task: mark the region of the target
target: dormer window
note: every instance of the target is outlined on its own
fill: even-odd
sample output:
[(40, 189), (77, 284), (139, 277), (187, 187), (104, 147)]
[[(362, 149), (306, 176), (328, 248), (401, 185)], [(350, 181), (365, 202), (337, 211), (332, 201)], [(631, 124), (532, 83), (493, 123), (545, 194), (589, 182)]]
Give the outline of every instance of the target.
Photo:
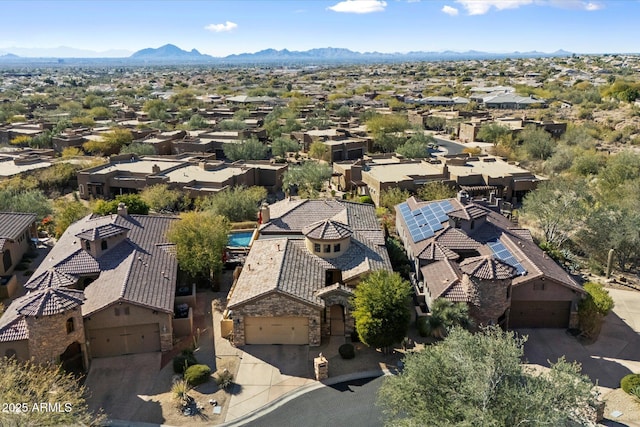
[(341, 251), (341, 247), (340, 243), (336, 243), (338, 244), (334, 244), (333, 251), (335, 252), (339, 252)]
[(319, 253), (321, 252), (321, 245), (318, 243), (314, 243), (314, 252)]
[(89, 241), (87, 239), (85, 242), (85, 249), (88, 251), (92, 250), (91, 249), (91, 245)]
[(66, 330), (67, 334), (73, 333), (75, 329), (74, 324), (74, 319), (72, 318), (70, 318), (66, 320)]
[(325, 244), (324, 247), (324, 253), (330, 253), (331, 249), (331, 245), (329, 244)]
[(107, 250), (108, 248), (108, 244), (106, 240), (102, 240), (101, 243), (101, 249), (103, 250)]

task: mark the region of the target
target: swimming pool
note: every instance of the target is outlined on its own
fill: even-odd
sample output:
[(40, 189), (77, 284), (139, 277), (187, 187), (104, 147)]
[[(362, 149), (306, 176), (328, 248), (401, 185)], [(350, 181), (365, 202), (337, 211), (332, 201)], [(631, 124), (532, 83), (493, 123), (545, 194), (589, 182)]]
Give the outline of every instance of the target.
[(250, 230), (251, 231), (231, 231), (229, 235), (228, 244), (229, 247), (249, 247), (254, 231)]

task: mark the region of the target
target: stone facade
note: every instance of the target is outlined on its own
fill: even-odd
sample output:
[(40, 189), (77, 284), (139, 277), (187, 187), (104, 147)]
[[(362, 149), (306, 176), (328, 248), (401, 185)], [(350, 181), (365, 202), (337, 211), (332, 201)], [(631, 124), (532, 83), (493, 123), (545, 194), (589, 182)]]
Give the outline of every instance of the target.
[(469, 313), (478, 326), (483, 325), (498, 324), (500, 318), (509, 308), (511, 304), (511, 279), (495, 280), (484, 280), (469, 276), (465, 274), (462, 279), (463, 286), (468, 290), (470, 302), (469, 305)]
[(308, 317), (309, 321), (309, 346), (319, 346), (321, 342), (321, 308), (305, 304), (279, 293), (274, 293), (256, 301), (244, 304), (233, 309), (234, 312), (233, 317), (234, 344), (240, 346), (245, 345), (244, 317), (285, 317), (289, 316), (302, 317)]
[[(57, 362), (60, 355), (65, 352), (66, 348), (71, 344), (75, 342), (79, 343), (85, 353), (85, 333), (80, 309), (76, 308), (67, 312), (54, 315), (38, 317), (26, 317), (27, 327), (29, 330), (29, 355), (37, 363)], [(67, 333), (67, 320), (72, 319), (73, 325), (73, 330)]]
[(325, 302), (325, 316), (326, 320), (322, 326), (322, 332), (323, 336), (329, 336), (331, 329), (330, 318), (329, 314), (331, 305), (341, 305), (344, 309), (344, 322), (345, 336), (351, 334), (355, 329), (355, 321), (352, 315), (350, 301), (348, 296), (334, 293), (323, 298)]

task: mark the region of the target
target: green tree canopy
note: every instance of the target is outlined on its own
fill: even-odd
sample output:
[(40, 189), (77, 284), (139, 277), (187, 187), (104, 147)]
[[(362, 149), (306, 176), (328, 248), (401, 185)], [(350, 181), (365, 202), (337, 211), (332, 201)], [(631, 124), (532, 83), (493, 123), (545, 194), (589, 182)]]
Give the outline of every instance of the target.
[(144, 203), (148, 205), (150, 209), (154, 210), (156, 212), (180, 210), (183, 197), (183, 193), (178, 190), (171, 189), (165, 184), (158, 184), (147, 187), (140, 192), (140, 197)]
[(144, 202), (139, 194), (125, 194), (121, 195), (117, 195), (115, 199), (110, 201), (102, 200), (97, 200), (93, 207), (93, 213), (100, 215), (116, 214), (119, 203), (124, 203), (127, 208), (128, 214), (136, 214), (147, 215), (149, 211), (149, 206)]
[(232, 161), (243, 160), (261, 160), (266, 159), (269, 150), (268, 146), (264, 144), (255, 138), (251, 138), (241, 142), (227, 143), (223, 144), (223, 151), (227, 159)]
[(395, 206), (406, 201), (411, 195), (408, 190), (403, 190), (398, 187), (393, 187), (387, 190), (383, 190), (380, 195), (380, 201), (379, 205), (388, 209), (393, 212)]
[(407, 303), (412, 291), (409, 282), (403, 279), (398, 273), (394, 273), (383, 270), (379, 270), (369, 274), (360, 282), (354, 291), (354, 296), (352, 301), (356, 330), (361, 341), (370, 347), (386, 349), (395, 343), (402, 341), (407, 333), (411, 316)]
[(457, 193), (454, 187), (451, 186), (440, 181), (432, 181), (426, 183), (417, 190), (417, 194), (420, 199), (424, 201), (439, 200), (455, 197)]
[(133, 143), (123, 146), (121, 150), (120, 149), (120, 154), (134, 154), (138, 156), (153, 155), (155, 154), (155, 150), (153, 146), (149, 144), (139, 143), (134, 141)]
[(541, 183), (536, 190), (529, 192), (523, 200), (522, 214), (531, 219), (542, 230), (545, 241), (557, 248), (561, 247), (580, 227), (584, 223), (588, 210), (590, 197), (584, 180), (564, 177), (558, 177)]
[(405, 142), (404, 131), (410, 128), (410, 125), (406, 115), (394, 114), (379, 114), (371, 117), (365, 123), (367, 129), (373, 137), (376, 145), (384, 152), (392, 152)]
[(201, 210), (207, 211), (214, 215), (221, 215), (233, 222), (248, 221), (253, 221), (257, 219), (257, 214), (260, 204), (266, 199), (267, 193), (266, 188), (255, 186), (249, 187), (237, 186), (231, 189), (227, 189), (216, 194), (196, 200), (196, 207)]
[(521, 361), (525, 339), (518, 337), (512, 332), (504, 332), (498, 326), (473, 334), (459, 328), (454, 328), (446, 339), (419, 352), (407, 354), (404, 360), (404, 369), (400, 374), (387, 377), (379, 390), (378, 403), (382, 408), (386, 418), (386, 425), (419, 426), (427, 424), (437, 426), (536, 426), (591, 425), (595, 418), (595, 397), (594, 386), (586, 375), (581, 374), (580, 365), (560, 359), (545, 373), (538, 373), (527, 368)]
[(430, 308), (431, 316), (419, 318), (424, 320), (424, 331), (427, 336), (432, 336), (436, 338), (445, 338), (453, 327), (460, 327), (468, 329), (474, 324), (469, 314), (467, 303), (455, 303), (443, 298), (437, 298), (432, 303)]
[(54, 213), (53, 216), (55, 235), (59, 238), (70, 225), (79, 220), (90, 213), (90, 209), (87, 207), (80, 201), (76, 199), (70, 200), (66, 198), (59, 198), (54, 201), (53, 206)]
[(332, 172), (331, 166), (327, 164), (308, 161), (299, 166), (290, 166), (283, 176), (283, 189), (290, 191), (295, 186), (298, 190), (298, 194), (303, 197), (316, 197), (318, 192), (322, 190), (326, 182), (330, 179)]
[(133, 136), (130, 130), (123, 128), (113, 128), (112, 130), (101, 135), (100, 140), (91, 140), (83, 144), (83, 149), (88, 152), (95, 154), (110, 155), (119, 153), (122, 146), (133, 141)]
[(285, 157), (287, 152), (298, 152), (300, 148), (299, 143), (295, 140), (285, 137), (279, 137), (274, 139), (271, 145), (272, 155), (274, 156)]
[(490, 122), (482, 125), (478, 131), (476, 138), (481, 141), (497, 144), (500, 140), (513, 132), (507, 127), (494, 122)]
[(13, 189), (4, 189), (0, 191), (0, 211), (7, 212), (14, 212), (35, 213), (39, 221), (52, 213), (52, 207), (51, 203), (46, 196), (41, 190), (34, 189), (22, 191)]
[[(29, 362), (19, 362), (12, 358), (0, 358), (0, 402), (21, 405), (19, 413), (8, 411), (0, 411), (0, 425), (7, 426), (21, 426), (102, 425), (106, 420), (104, 414), (95, 414), (91, 412), (85, 399), (85, 389), (72, 374), (65, 374), (59, 366), (42, 365)], [(40, 410), (41, 403), (55, 409), (55, 405), (60, 405), (59, 410)], [(39, 405), (35, 409), (32, 405)]]
[(167, 233), (168, 240), (176, 245), (176, 252), (180, 268), (194, 277), (202, 276), (212, 278), (222, 270), (223, 264), (222, 257), (227, 245), (230, 226), (228, 219), (220, 215), (214, 215), (205, 211), (200, 212), (185, 212), (180, 215), (180, 220), (172, 224)]
[(309, 156), (314, 159), (327, 161), (331, 161), (331, 153), (328, 146), (319, 141), (315, 141), (310, 144), (309, 149)]
[(533, 159), (545, 160), (551, 156), (555, 149), (555, 144), (550, 134), (543, 129), (539, 128), (534, 125), (528, 125), (518, 136), (526, 153)]

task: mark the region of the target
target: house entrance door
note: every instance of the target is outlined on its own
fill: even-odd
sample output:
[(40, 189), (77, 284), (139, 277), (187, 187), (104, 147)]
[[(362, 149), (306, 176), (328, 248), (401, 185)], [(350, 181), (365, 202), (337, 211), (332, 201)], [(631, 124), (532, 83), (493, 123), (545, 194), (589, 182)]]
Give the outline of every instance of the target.
[(341, 336), (345, 336), (344, 311), (344, 306), (337, 304), (330, 306), (330, 331), (331, 335)]

